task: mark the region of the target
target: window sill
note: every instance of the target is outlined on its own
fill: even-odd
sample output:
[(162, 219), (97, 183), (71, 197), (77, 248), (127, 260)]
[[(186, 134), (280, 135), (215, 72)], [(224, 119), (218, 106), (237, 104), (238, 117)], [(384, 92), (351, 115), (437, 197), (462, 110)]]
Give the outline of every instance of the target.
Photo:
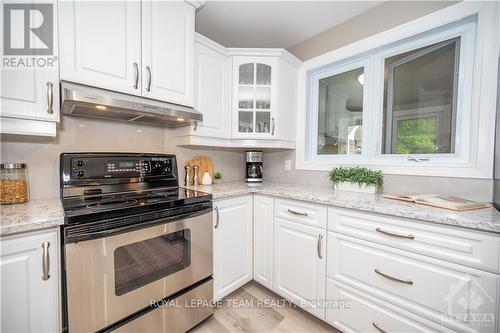
[(369, 160), (335, 161), (304, 161), (296, 158), (296, 169), (300, 170), (319, 171), (329, 171), (335, 167), (346, 166), (365, 166), (372, 169), (380, 170), (385, 174), (421, 176), (452, 177), (490, 179), (492, 178), (491, 171), (489, 165), (492, 165), (493, 160), (487, 161), (483, 161), (479, 164), (462, 162), (464, 163), (440, 161), (441, 162), (425, 161), (416, 162), (414, 161), (391, 161), (386, 159), (382, 160)]

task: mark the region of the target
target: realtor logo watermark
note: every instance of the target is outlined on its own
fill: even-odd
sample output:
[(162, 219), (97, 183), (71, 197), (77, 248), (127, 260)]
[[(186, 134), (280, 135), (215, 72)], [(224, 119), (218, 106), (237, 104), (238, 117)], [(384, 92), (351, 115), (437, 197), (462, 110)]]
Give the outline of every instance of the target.
[(467, 323), (467, 326), (475, 328), (490, 328), (495, 326), (496, 319), (495, 316), (495, 300), (476, 280), (469, 276), (465, 276), (460, 281), (449, 286), (448, 292), (443, 300), (447, 305), (448, 314), (443, 316), (443, 324), (448, 325), (447, 320), (451, 320), (457, 322)]
[(38, 67), (36, 68), (54, 67), (57, 59), (54, 55), (54, 11), (53, 4), (49, 3), (3, 3), (3, 53), (2, 64), (3, 68), (15, 68), (17, 69)]

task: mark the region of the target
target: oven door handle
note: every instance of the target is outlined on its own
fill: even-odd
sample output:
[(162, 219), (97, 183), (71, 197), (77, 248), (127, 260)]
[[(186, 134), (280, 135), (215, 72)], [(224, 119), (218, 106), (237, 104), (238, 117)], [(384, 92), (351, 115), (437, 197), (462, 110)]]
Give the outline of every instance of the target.
[(80, 228), (83, 226), (79, 225), (73, 227), (66, 227), (64, 231), (64, 244), (77, 243), (77, 242), (106, 237), (112, 235), (136, 230), (157, 225), (168, 223), (173, 221), (178, 220), (195, 217), (209, 213), (212, 211), (212, 206), (204, 209), (197, 211), (153, 220), (120, 227), (118, 227), (100, 231), (88, 232), (82, 232), (76, 235), (71, 233), (71, 229)]

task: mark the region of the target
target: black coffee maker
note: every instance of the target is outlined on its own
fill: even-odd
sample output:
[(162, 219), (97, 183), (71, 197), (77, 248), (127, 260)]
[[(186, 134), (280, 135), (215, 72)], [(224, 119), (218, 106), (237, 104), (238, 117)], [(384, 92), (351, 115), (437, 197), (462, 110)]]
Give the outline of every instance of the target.
[(263, 180), (263, 172), (262, 155), (262, 151), (246, 151), (246, 173), (245, 182), (251, 183), (262, 182)]

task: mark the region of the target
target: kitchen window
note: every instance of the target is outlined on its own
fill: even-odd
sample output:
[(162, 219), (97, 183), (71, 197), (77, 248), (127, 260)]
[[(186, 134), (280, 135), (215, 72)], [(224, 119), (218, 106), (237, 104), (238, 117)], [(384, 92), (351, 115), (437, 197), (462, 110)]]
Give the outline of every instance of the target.
[(387, 154), (446, 154), (453, 153), (455, 149), (455, 135), (457, 99), (457, 88), (459, 76), (460, 37), (458, 37), (415, 50), (396, 55), (385, 59), (384, 88), (383, 131), (384, 135), (382, 153)]
[(320, 79), (319, 81), (318, 124), (318, 133), (317, 154), (322, 155), (332, 155), (345, 154), (350, 155), (361, 154), (362, 150), (363, 96), (363, 86), (359, 81), (363, 79), (364, 73), (364, 68), (360, 67)]
[[(384, 45), (383, 33), (305, 62), (302, 71), (304, 95), (299, 95), (299, 103), (306, 106), (304, 115), (298, 114), (297, 168), (309, 170), (328, 170), (339, 165), (364, 165), (394, 174), (487, 177), (489, 167), (481, 165), (490, 158), (484, 150), (490, 148), (479, 146), (479, 142), (488, 142), (487, 130), (480, 127), (482, 113), (490, 115), (490, 123), (494, 118), (494, 107), (478, 109), (479, 102), (490, 97), (482, 95), (485, 82), (496, 84), (497, 59), (493, 56), (484, 61), (485, 33), (487, 40), (497, 34), (498, 24), (493, 22), (494, 15), (488, 16), (481, 11), (486, 6), (480, 5), (467, 16), (460, 15), (456, 20), (444, 19), (449, 24), (443, 25), (439, 19), (435, 19), (433, 28), (415, 24), (415, 30), (422, 30), (403, 39), (397, 39), (398, 33), (396, 28), (385, 33), (394, 39)], [(379, 47), (366, 48), (364, 44), (373, 44), (372, 38), (380, 43)], [(496, 73), (489, 74), (486, 64)]]

